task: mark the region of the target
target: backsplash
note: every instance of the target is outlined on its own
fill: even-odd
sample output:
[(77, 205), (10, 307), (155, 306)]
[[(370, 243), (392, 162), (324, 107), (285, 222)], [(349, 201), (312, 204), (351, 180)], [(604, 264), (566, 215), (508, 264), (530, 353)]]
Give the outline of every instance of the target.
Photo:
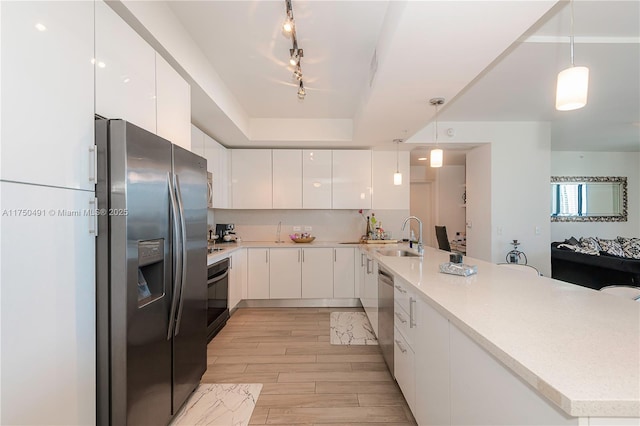
[[(209, 219), (215, 218), (215, 223), (234, 223), (237, 235), (245, 241), (275, 241), (278, 222), (282, 222), (281, 240), (290, 241), (289, 234), (296, 232), (307, 232), (316, 237), (316, 241), (357, 241), (365, 233), (366, 221), (357, 210), (236, 210), (216, 209), (210, 212)], [(382, 221), (382, 226), (385, 231), (391, 232), (391, 239), (409, 238), (408, 226), (405, 232), (401, 232), (402, 221), (409, 215), (409, 210), (373, 210), (378, 221)], [(365, 210), (364, 216), (371, 215), (372, 210)], [(293, 226), (300, 226), (302, 231), (294, 231)], [(313, 227), (311, 231), (305, 231), (305, 226)]]

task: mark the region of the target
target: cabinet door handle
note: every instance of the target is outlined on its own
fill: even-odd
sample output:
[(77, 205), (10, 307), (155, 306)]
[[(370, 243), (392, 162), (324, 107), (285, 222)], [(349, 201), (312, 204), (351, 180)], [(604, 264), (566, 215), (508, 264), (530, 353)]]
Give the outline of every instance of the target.
[(229, 258), (229, 269), (233, 269), (233, 258), (231, 255)]
[(361, 267), (364, 267), (364, 253), (361, 253)]
[(265, 263), (268, 263), (268, 252), (269, 254), (268, 250), (265, 250)]
[(91, 224), (89, 230), (89, 234), (94, 234), (94, 237), (98, 237), (98, 198), (93, 198), (89, 200), (90, 210), (93, 214), (90, 216)]
[(410, 315), (409, 322), (410, 320), (410, 328), (414, 328), (416, 326), (415, 317), (415, 311), (414, 307), (416, 302), (416, 298), (410, 297), (409, 301)]
[(90, 172), (89, 177), (89, 181), (95, 183), (97, 183), (97, 176), (98, 154), (97, 146), (93, 145), (89, 147), (89, 151), (91, 159), (90, 160), (92, 165), (92, 169)]
[(395, 339), (395, 342), (396, 344), (399, 348), (402, 353), (406, 353), (408, 351), (403, 346), (399, 340)]
[(370, 265), (371, 259), (370, 260), (367, 256), (366, 262), (367, 260), (366, 270), (367, 274), (371, 274), (372, 273), (370, 269)]
[(407, 322), (399, 312), (395, 312), (395, 316), (400, 320), (400, 322), (404, 324), (407, 323)]
[(402, 288), (402, 287), (398, 285), (394, 285), (395, 288), (399, 290), (398, 291), (402, 293), (402, 294), (406, 294), (408, 292)]
[(300, 251), (302, 250), (298, 250), (298, 263), (300, 263), (301, 258)]
[(335, 249), (333, 249), (334, 253), (334, 262), (337, 262), (337, 250)]
[(306, 250), (302, 249), (302, 261), (304, 264), (305, 260), (305, 251)]

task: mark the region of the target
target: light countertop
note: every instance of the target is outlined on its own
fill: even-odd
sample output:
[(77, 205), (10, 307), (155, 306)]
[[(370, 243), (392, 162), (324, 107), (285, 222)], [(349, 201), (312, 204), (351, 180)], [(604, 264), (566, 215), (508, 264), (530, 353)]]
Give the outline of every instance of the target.
[(438, 265), (449, 260), (449, 253), (426, 246), (424, 257), (393, 257), (378, 255), (377, 250), (394, 247), (406, 248), (406, 244), (378, 246), (374, 245), (342, 244), (338, 242), (316, 242), (305, 244), (244, 241), (240, 243), (220, 244), (226, 251), (208, 255), (208, 264), (213, 263), (239, 248), (314, 247), (362, 247), (395, 275), (413, 286), (417, 294), (471, 338), (539, 392), (571, 416), (582, 417), (640, 417), (640, 303), (579, 286), (506, 268), (473, 258), (464, 257), (464, 262), (478, 266), (478, 273), (469, 277), (441, 274)]
[(422, 297), (455, 325), (534, 388), (570, 415), (578, 417), (640, 417), (640, 303), (579, 286), (506, 268), (476, 259), (465, 257), (464, 263), (478, 265), (478, 274), (467, 277), (439, 273), (439, 263), (448, 262), (449, 253), (426, 247), (423, 258), (375, 256), (379, 262), (413, 286)]

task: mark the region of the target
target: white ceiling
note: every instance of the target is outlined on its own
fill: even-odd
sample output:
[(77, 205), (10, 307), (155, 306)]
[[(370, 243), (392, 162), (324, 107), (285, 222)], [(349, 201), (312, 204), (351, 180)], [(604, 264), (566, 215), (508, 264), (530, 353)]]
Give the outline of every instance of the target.
[[(308, 96), (300, 103), (287, 61), (291, 42), (280, 32), (285, 13), (285, 0), (240, 1), (171, 1), (167, 3), (244, 110), (250, 126), (241, 129), (225, 116), (224, 106), (193, 87), (193, 122), (228, 146), (303, 146), (326, 147), (393, 146), (391, 140), (411, 136), (432, 121), (434, 111), (427, 100), (440, 95), (448, 99), (439, 116), (442, 121), (551, 121), (553, 150), (640, 150), (640, 1), (575, 1), (576, 64), (591, 67), (589, 104), (581, 110), (561, 113), (553, 109), (556, 73), (569, 65), (569, 16), (566, 2), (527, 0), (499, 1), (348, 1), (292, 0), (300, 47), (306, 52), (302, 64)], [(369, 68), (375, 51), (378, 63), (372, 86)]]

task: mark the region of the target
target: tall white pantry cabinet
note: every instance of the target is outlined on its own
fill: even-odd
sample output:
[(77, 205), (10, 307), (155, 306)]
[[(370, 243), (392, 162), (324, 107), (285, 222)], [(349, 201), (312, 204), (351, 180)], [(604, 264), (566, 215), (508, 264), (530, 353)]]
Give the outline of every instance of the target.
[[(0, 2), (1, 39), (0, 222), (0, 424), (92, 424), (96, 423), (95, 322), (95, 216), (90, 213), (95, 207), (95, 185), (94, 114), (125, 119), (185, 147), (190, 148), (190, 87), (161, 57), (103, 1)], [(176, 117), (174, 121), (162, 119), (165, 114)]]

